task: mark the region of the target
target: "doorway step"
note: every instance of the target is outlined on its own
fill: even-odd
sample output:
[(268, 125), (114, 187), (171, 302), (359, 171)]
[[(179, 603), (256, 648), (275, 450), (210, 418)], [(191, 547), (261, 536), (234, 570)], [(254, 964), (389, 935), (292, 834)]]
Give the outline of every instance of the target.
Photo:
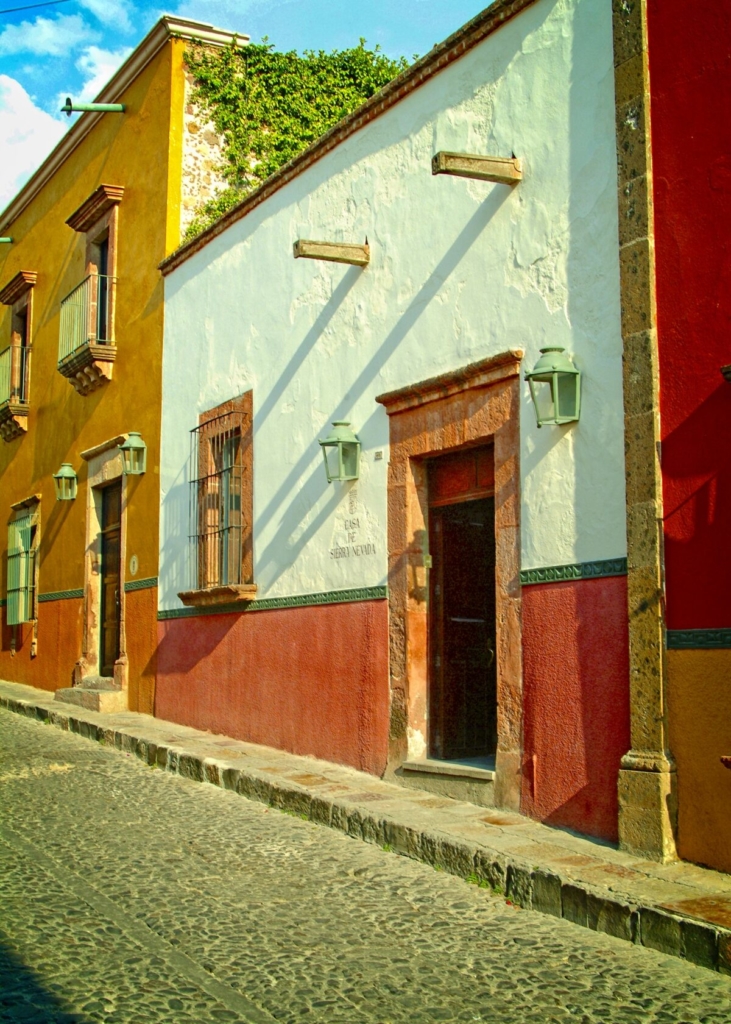
[(395, 772), (395, 778), (406, 787), (423, 790), (437, 795), (471, 803), (482, 807), (495, 807), (494, 796), (495, 762), (494, 757), (483, 757), (456, 761), (431, 758), (407, 761)]
[(97, 676), (87, 676), (75, 687), (59, 689), (55, 693), (55, 700), (85, 708), (92, 711), (112, 713), (127, 710), (127, 694), (111, 677)]

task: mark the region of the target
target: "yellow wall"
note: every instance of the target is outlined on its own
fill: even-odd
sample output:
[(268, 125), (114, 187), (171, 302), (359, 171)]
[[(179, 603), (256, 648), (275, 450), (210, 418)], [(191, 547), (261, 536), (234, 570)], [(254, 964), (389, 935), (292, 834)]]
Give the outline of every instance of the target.
[[(163, 282), (156, 264), (179, 243), (180, 191), (184, 42), (170, 39), (119, 99), (127, 105), (126, 114), (105, 114), (7, 231), (16, 241), (0, 248), (0, 288), (22, 269), (39, 273), (33, 293), (32, 360), (28, 433), (10, 443), (0, 441), (0, 546), (2, 553), (2, 596), (6, 596), (6, 523), (11, 503), (41, 492), (40, 594), (81, 589), (84, 585), (86, 466), (79, 453), (123, 432), (139, 430), (148, 445), (148, 469), (144, 477), (128, 479), (127, 572), (131, 555), (139, 559), (138, 579), (158, 576), (159, 442), (163, 313)], [(124, 197), (119, 207), (115, 331), (117, 354), (112, 381), (83, 398), (57, 370), (60, 302), (85, 276), (85, 238), (64, 223), (101, 183), (125, 186)], [(80, 656), (83, 603), (79, 598), (39, 603), (38, 657), (30, 659), (28, 625), (20, 630), (23, 645), (13, 658), (10, 654), (10, 629), (4, 626), (0, 656), (0, 676), (53, 690), (69, 684), (74, 663)], [(152, 710), (156, 601), (128, 593), (128, 632), (130, 636), (130, 707)], [(79, 491), (75, 502), (56, 503), (52, 475), (65, 460), (78, 471)], [(0, 350), (10, 342), (10, 309), (0, 305)], [(135, 613), (143, 610), (153, 623), (137, 622)]]
[(721, 755), (731, 755), (731, 650), (710, 650), (669, 650), (668, 655), (670, 746), (677, 765), (679, 817), (678, 826), (678, 850), (680, 857), (731, 873), (731, 771), (720, 764)]

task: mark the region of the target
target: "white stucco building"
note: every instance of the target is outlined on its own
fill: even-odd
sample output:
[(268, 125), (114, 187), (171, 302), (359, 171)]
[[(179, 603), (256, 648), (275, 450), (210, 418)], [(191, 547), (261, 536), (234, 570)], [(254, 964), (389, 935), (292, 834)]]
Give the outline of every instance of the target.
[[(609, 835), (617, 760), (628, 746), (621, 710), (627, 699), (623, 428), (611, 6), (608, 0), (499, 0), (301, 155), (210, 229), (166, 260), (157, 711), (164, 717), (398, 776), (429, 788), (469, 786), (474, 798), (558, 818), (585, 830)], [(580, 421), (538, 429), (525, 375), (544, 347), (563, 347), (581, 373)], [(517, 159), (523, 176), (514, 185), (432, 172), (432, 158), (441, 152)], [(341, 420), (349, 421), (362, 446), (358, 481), (327, 483), (319, 441)], [(357, 247), (369, 246), (367, 266), (293, 257), (293, 244), (304, 238)], [(581, 723), (588, 714), (611, 725), (600, 760), (615, 773), (592, 773)], [(543, 756), (563, 715), (556, 765)]]

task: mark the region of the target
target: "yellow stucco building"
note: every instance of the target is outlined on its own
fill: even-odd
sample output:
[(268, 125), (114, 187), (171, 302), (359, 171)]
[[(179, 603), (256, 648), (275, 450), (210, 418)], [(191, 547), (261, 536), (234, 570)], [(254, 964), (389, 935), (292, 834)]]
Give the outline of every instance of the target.
[(232, 34), (195, 22), (163, 16), (99, 95), (97, 103), (121, 106), (123, 111), (85, 111), (0, 217), (0, 257), (0, 512), (7, 524), (2, 540), (3, 607), (0, 677), (50, 690), (75, 687), (63, 697), (94, 708), (154, 710), (159, 500), (159, 449), (164, 286), (157, 264), (176, 247), (197, 203), (215, 192), (219, 141), (192, 101), (190, 77), (184, 66), (184, 52), (193, 39), (214, 47), (229, 44)]

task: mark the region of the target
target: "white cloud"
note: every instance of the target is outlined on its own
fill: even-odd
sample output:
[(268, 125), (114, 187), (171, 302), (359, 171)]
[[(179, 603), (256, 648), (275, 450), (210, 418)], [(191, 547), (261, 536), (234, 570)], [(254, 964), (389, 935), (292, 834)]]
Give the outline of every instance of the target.
[(79, 93), (72, 98), (84, 101), (93, 100), (110, 79), (133, 49), (128, 47), (113, 51), (100, 48), (93, 45), (86, 48), (76, 61), (76, 67), (84, 76), (84, 83)]
[(17, 25), (8, 25), (0, 34), (0, 54), (11, 55), (26, 52), (41, 56), (65, 56), (71, 51), (99, 40), (99, 34), (88, 26), (80, 15), (62, 15), (52, 19), (39, 17), (32, 21), (24, 21)]
[(80, 6), (86, 9), (104, 25), (113, 28), (118, 32), (126, 33), (131, 31), (133, 27), (130, 15), (134, 10), (133, 5), (127, 0), (79, 0)]
[(2, 158), (0, 162), (0, 209), (4, 208), (34, 171), (42, 162), (65, 131), (65, 125), (42, 110), (36, 105), (20, 83), (6, 75), (0, 74), (0, 139), (2, 143)]

